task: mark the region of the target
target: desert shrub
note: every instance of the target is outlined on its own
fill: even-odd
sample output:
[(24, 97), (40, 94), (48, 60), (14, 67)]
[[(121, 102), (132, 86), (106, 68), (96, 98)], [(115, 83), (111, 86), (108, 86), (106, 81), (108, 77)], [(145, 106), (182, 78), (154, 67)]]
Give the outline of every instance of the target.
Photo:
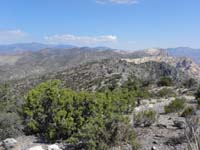
[(195, 93), (195, 95), (196, 99), (200, 98), (200, 86)]
[(186, 117), (191, 116), (194, 112), (194, 107), (193, 106), (189, 106), (185, 108), (181, 115), (182, 117)]
[(177, 112), (184, 109), (185, 105), (184, 100), (180, 99), (176, 99), (173, 101), (168, 105), (164, 107), (165, 111), (165, 113), (168, 113)]
[(137, 93), (136, 94), (135, 96), (138, 98), (149, 98), (151, 95), (147, 89), (148, 84), (147, 82), (143, 82), (137, 79), (132, 80), (132, 79), (129, 78), (125, 83), (123, 83), (121, 87), (123, 88), (121, 89), (128, 89), (128, 91), (133, 92)]
[[(72, 90), (63, 88), (58, 80), (48, 81), (39, 85), (34, 89), (29, 92), (25, 101), (23, 108), (23, 110), (26, 128), (25, 129), (26, 133), (31, 134), (39, 134), (44, 137), (47, 141), (51, 141), (64, 140), (69, 143), (72, 143), (76, 146), (81, 147), (81, 149), (86, 149), (90, 150), (97, 149), (107, 149), (113, 145), (126, 142), (135, 143), (130, 140), (136, 140), (135, 136), (133, 131), (130, 132), (128, 128), (125, 131), (121, 130), (120, 126), (125, 126), (129, 123), (126, 118), (124, 118), (122, 114), (126, 112), (128, 107), (133, 102), (128, 99), (130, 95), (128, 91), (118, 91), (105, 94), (96, 92), (76, 92)], [(124, 133), (132, 134), (129, 136)], [(116, 110), (120, 109), (120, 111)], [(132, 145), (133, 147), (136, 145)]]
[(135, 99), (137, 98), (135, 98), (137, 94), (134, 90), (132, 91), (128, 91), (130, 90), (123, 88), (125, 89), (115, 89), (114, 91), (110, 92), (107, 93), (107, 96), (111, 101), (114, 107), (114, 111), (117, 113), (123, 114), (127, 114), (132, 112), (135, 106)]
[(160, 90), (156, 93), (156, 96), (161, 97), (171, 97), (176, 96), (176, 93), (172, 90), (174, 89), (164, 88)]
[(197, 98), (197, 104), (199, 108), (200, 106), (200, 98)]
[(1, 113), (0, 116), (0, 140), (3, 140), (7, 138), (14, 138), (22, 134), (23, 127), (22, 125), (22, 121), (18, 114), (14, 113)]
[(144, 113), (144, 125), (145, 127), (150, 126), (154, 123), (155, 123), (157, 119), (157, 115), (156, 111), (155, 111), (151, 109), (150, 110), (146, 110)]
[(137, 97), (140, 98), (146, 99), (151, 97), (151, 95), (147, 90), (143, 88), (143, 89), (138, 90), (137, 93)]
[(159, 82), (157, 83), (159, 87), (160, 86), (173, 86), (174, 83), (173, 82), (172, 78), (168, 77), (161, 77)]
[(132, 80), (129, 76), (129, 79), (125, 82), (123, 83), (121, 87), (124, 88), (128, 89), (129, 91), (133, 91), (131, 90), (137, 91), (141, 89), (142, 87), (142, 82), (141, 81), (136, 79), (135, 80), (134, 76)]
[(134, 113), (133, 119), (134, 119), (133, 123), (134, 121), (134, 126), (136, 127), (141, 126), (148, 127), (150, 126), (157, 121), (158, 117), (158, 116), (157, 112), (151, 109), (150, 110), (146, 110), (141, 112), (139, 112), (135, 114)]
[(191, 78), (187, 80), (183, 83), (183, 87), (184, 86), (187, 88), (192, 88), (197, 86), (198, 84), (196, 80), (192, 78)]
[(22, 128), (23, 128), (21, 119), (19, 115), (18, 110), (16, 106), (16, 98), (12, 92), (12, 91), (9, 85), (7, 84), (1, 84), (0, 87), (0, 140), (11, 137), (15, 137), (21, 134), (22, 134)]
[(195, 93), (196, 94), (194, 94), (197, 101), (198, 107), (200, 107), (200, 86)]

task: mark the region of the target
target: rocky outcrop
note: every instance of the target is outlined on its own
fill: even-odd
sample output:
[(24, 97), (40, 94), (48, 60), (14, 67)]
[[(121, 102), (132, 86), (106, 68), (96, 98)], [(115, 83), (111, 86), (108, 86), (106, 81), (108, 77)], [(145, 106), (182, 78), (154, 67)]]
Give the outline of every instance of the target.
[(48, 148), (48, 150), (61, 150), (58, 145), (54, 144), (53, 145), (49, 145)]
[(46, 150), (41, 146), (35, 146), (28, 149), (29, 150)]
[(17, 145), (17, 140), (13, 138), (7, 138), (9, 139), (5, 139), (2, 144), (3, 146), (6, 150), (10, 150), (13, 149), (14, 150), (15, 147), (16, 149)]
[(168, 64), (184, 72), (185, 72), (192, 77), (200, 80), (200, 69), (199, 65), (194, 62), (194, 61), (188, 58), (183, 57), (177, 58), (178, 57), (162, 56), (153, 56), (151, 57), (147, 57), (132, 59), (121, 59), (126, 61), (128, 61), (126, 62), (137, 64), (141, 64), (149, 62), (156, 62), (160, 63), (163, 62)]
[(60, 143), (61, 144), (51, 144), (51, 145), (44, 143), (37, 138), (38, 137), (32, 136), (21, 136), (15, 139), (13, 138), (10, 138), (6, 139), (1, 142), (0, 143), (0, 150), (61, 150), (65, 149), (64, 146), (65, 148), (64, 144)]

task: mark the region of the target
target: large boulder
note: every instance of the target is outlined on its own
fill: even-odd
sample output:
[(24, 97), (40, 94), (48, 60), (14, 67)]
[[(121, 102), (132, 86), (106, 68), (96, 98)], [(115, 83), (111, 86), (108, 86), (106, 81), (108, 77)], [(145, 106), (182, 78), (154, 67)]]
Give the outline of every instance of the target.
[(10, 149), (14, 148), (17, 144), (17, 140), (13, 138), (8, 138), (4, 140), (3, 143), (3, 147), (6, 149)]

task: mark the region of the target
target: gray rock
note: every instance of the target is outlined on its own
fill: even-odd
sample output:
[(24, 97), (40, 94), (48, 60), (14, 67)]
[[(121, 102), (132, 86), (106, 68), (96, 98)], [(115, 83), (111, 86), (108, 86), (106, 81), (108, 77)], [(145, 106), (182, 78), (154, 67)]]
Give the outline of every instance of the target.
[(185, 121), (179, 120), (174, 120), (173, 122), (175, 127), (177, 127), (179, 129), (185, 129), (186, 128), (186, 124)]
[(156, 147), (154, 146), (150, 149), (152, 150), (156, 150)]
[(198, 111), (195, 111), (195, 115), (200, 116), (200, 110), (196, 110)]
[(127, 144), (120, 146), (112, 147), (111, 150), (132, 150), (132, 149), (131, 145)]
[(123, 145), (122, 148), (122, 150), (132, 150), (132, 149), (131, 145), (127, 144), (128, 145)]
[(28, 149), (29, 150), (45, 150), (41, 147), (43, 146), (35, 146)]
[(167, 128), (167, 125), (161, 124), (157, 124), (157, 127), (162, 128)]
[(158, 144), (158, 142), (156, 141), (151, 142), (154, 144)]
[(54, 144), (53, 145), (49, 145), (48, 148), (48, 150), (61, 150), (58, 145)]
[(6, 139), (3, 141), (3, 145), (5, 149), (10, 149), (16, 146), (17, 144), (17, 140), (13, 138), (9, 138), (7, 139)]

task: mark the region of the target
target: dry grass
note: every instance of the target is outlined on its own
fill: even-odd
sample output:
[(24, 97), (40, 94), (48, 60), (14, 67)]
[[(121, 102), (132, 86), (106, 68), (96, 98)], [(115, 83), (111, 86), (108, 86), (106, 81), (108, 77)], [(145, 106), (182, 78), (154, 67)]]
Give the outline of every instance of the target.
[(200, 118), (196, 116), (195, 117), (187, 118), (186, 119), (187, 127), (185, 131), (185, 135), (187, 140), (188, 147), (187, 150), (200, 150), (200, 132), (199, 128), (200, 122)]

